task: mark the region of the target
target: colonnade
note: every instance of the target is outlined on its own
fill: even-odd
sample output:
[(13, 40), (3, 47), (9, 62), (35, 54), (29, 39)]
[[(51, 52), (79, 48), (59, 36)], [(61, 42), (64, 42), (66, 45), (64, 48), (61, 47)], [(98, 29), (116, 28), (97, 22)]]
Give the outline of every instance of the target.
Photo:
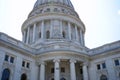
[[(23, 40), (26, 44), (33, 43), (37, 40), (36, 37), (36, 36), (40, 35), (41, 36), (40, 39), (46, 39), (45, 36), (46, 35), (45, 30), (46, 30), (45, 27), (45, 21), (41, 21), (41, 25), (39, 26), (37, 26), (37, 23), (35, 23), (31, 26), (28, 26), (23, 32)], [(84, 45), (84, 34), (82, 30), (81, 31), (80, 26), (78, 29), (78, 26), (74, 24), (75, 31), (75, 39), (72, 38), (72, 35), (74, 32), (72, 32), (72, 28), (71, 24), (73, 24), (71, 22), (67, 22), (68, 32), (64, 32), (67, 34), (64, 35), (68, 35), (68, 39), (71, 40), (75, 40), (79, 42), (80, 43), (82, 44), (80, 45)], [(50, 20), (50, 30), (49, 28), (50, 32), (50, 38), (53, 38), (54, 37), (53, 34), (54, 33), (53, 28), (53, 24), (55, 23), (51, 22), (54, 20)], [(63, 23), (63, 21), (61, 20), (59, 20), (60, 24), (59, 25), (60, 29), (59, 27), (60, 31), (60, 34), (63, 38), (63, 33), (61, 32), (65, 31), (63, 29), (63, 27), (66, 27), (62, 25)], [(40, 27), (40, 31), (38, 31), (42, 33), (40, 34), (39, 34), (35, 31), (37, 31), (37, 27)], [(30, 34), (30, 29), (33, 29), (31, 35)], [(32, 40), (30, 40), (31, 38), (32, 36)]]
[[(54, 61), (53, 59), (54, 65), (54, 72), (55, 70), (54, 76), (54, 80), (60, 80), (60, 59), (55, 59)], [(70, 77), (71, 79), (69, 80), (76, 80), (76, 71), (75, 66), (76, 60), (71, 60), (69, 61), (70, 63)], [(42, 80), (45, 80), (45, 74), (46, 70), (45, 69), (45, 62), (41, 62), (43, 63), (40, 63), (40, 71), (39, 69), (40, 73), (40, 78), (38, 79)], [(89, 80), (88, 77), (88, 73), (87, 64), (83, 64), (82, 68), (83, 72), (83, 80)]]

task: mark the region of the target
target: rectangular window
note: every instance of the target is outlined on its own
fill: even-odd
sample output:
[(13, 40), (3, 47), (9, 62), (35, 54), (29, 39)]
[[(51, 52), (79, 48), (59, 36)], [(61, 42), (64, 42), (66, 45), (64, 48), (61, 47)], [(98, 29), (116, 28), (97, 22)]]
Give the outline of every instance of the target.
[(63, 67), (61, 67), (61, 72), (64, 73), (65, 73), (65, 68)]
[(30, 63), (27, 63), (27, 66), (25, 67), (30, 68)]
[(25, 67), (25, 61), (22, 62), (22, 67)]
[(97, 66), (98, 71), (99, 70), (101, 69), (100, 64), (97, 65)]
[(102, 68), (105, 69), (106, 68), (106, 64), (104, 63), (102, 63)]
[(113, 62), (115, 62), (115, 66), (119, 66), (120, 64), (118, 59)]
[(10, 63), (14, 63), (14, 57), (11, 57), (10, 59)]
[(7, 55), (5, 55), (5, 59), (3, 60), (8, 61), (9, 60), (9, 56)]

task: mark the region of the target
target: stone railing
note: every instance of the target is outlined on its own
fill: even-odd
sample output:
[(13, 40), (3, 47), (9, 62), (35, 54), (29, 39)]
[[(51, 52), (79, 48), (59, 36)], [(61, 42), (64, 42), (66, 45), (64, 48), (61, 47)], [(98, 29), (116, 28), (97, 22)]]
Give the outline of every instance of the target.
[(102, 53), (116, 49), (120, 49), (120, 41), (118, 41), (108, 44), (102, 46), (97, 48), (91, 49), (87, 52), (91, 55), (93, 55)]
[(26, 51), (33, 52), (34, 50), (34, 49), (20, 41), (13, 38), (5, 34), (0, 32), (0, 41), (1, 41), (7, 44), (10, 44), (16, 47), (16, 48), (19, 47), (17, 48), (22, 49)]

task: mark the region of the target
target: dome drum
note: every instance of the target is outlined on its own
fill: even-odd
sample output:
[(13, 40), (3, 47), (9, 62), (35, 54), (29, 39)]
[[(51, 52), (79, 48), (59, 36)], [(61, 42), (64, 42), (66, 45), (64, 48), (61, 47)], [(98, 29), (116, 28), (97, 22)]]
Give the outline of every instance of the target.
[(38, 42), (42, 43), (46, 43), (49, 42), (45, 40), (48, 40), (54, 42), (53, 40), (57, 41), (57, 40), (61, 39), (59, 40), (64, 40), (69, 41), (67, 40), (72, 41), (74, 41), (80, 44), (84, 45), (84, 33), (82, 29), (77, 25), (74, 23), (70, 22), (57, 19), (54, 19), (50, 20), (45, 20), (35, 23), (34, 24), (29, 26), (25, 29), (24, 28), (23, 36), (23, 40), (26, 44), (30, 44), (30, 45), (34, 44)]

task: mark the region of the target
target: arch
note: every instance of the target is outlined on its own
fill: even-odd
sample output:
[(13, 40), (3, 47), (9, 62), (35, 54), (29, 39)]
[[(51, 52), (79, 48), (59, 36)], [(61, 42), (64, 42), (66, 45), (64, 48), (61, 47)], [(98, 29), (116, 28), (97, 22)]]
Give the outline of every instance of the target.
[(49, 39), (50, 37), (50, 31), (46, 31), (46, 39)]
[(27, 76), (24, 72), (21, 76), (21, 80), (27, 80)]
[(60, 80), (67, 80), (65, 78), (61, 78)]
[(65, 31), (62, 32), (63, 38), (67, 37), (66, 36)]
[(10, 80), (10, 71), (7, 67), (5, 70), (4, 68), (2, 75), (2, 79), (0, 80)]
[(108, 80), (106, 75), (101, 75), (100, 80)]

